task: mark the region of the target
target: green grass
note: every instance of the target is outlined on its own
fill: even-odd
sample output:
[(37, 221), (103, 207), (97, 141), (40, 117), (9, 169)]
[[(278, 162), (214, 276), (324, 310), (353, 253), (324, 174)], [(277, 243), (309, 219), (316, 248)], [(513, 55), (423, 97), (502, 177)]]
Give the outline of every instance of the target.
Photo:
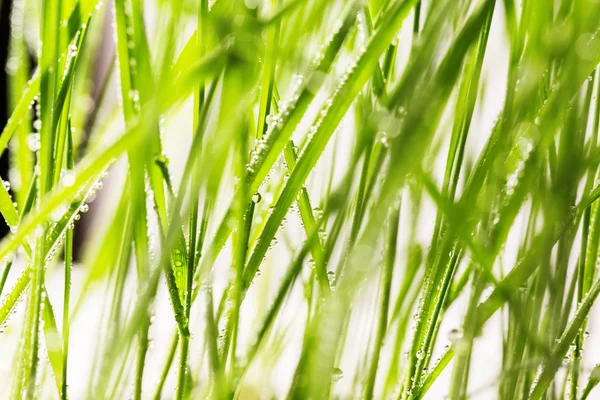
[[(600, 4), (595, 0), (364, 0), (197, 0), (116, 0), (107, 5), (93, 0), (14, 0), (12, 7), (8, 66), (10, 118), (0, 133), (0, 152), (10, 153), (10, 181), (0, 186), (0, 212), (12, 232), (0, 242), (2, 269), (0, 285), (0, 398), (120, 399), (389, 398), (404, 400), (425, 398), (592, 399), (599, 380), (595, 303), (600, 291), (596, 267), (600, 254), (599, 158), (600, 100)], [(79, 217), (90, 210), (85, 229)]]

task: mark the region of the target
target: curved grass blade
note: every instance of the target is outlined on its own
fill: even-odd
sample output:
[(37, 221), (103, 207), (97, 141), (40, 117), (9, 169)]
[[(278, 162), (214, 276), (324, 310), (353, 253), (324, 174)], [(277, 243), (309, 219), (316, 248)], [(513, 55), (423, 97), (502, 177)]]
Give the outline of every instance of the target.
[(9, 142), (21, 121), (26, 117), (29, 112), (29, 108), (37, 95), (39, 94), (40, 84), (40, 74), (39, 69), (36, 69), (32, 77), (27, 84), (27, 88), (24, 92), (21, 98), (15, 107), (11, 116), (8, 120), (0, 135), (0, 154), (5, 150)]
[(364, 53), (360, 55), (355, 65), (350, 68), (348, 75), (343, 77), (335, 91), (332, 99), (331, 106), (325, 108), (323, 113), (324, 117), (315, 124), (315, 131), (306, 146), (301, 153), (297, 164), (290, 176), (275, 206), (274, 211), (270, 216), (259, 238), (245, 269), (244, 278), (244, 285), (246, 289), (255, 275), (256, 271), (284, 217), (304, 182), (320, 156), (333, 132), (370, 76), (381, 55), (393, 38), (412, 5), (411, 0), (396, 4), (389, 13), (379, 29), (373, 36)]
[(600, 382), (600, 365), (596, 365), (592, 370), (589, 377), (588, 381), (583, 391), (582, 392), (580, 399), (582, 400), (586, 400), (589, 396), (591, 392)]
[[(263, 140), (262, 144), (258, 146), (258, 151), (251, 161), (248, 168), (247, 181), (249, 188), (246, 193), (255, 193), (259, 188), (267, 174), (284, 148), (315, 96), (315, 94), (305, 83), (293, 104), (289, 106), (289, 111), (280, 110), (281, 122), (273, 125), (272, 131), (268, 131)], [(308, 82), (329, 71), (345, 39), (347, 34), (354, 22), (356, 15), (349, 11), (339, 29), (335, 31), (323, 52), (323, 57), (315, 62), (316, 66), (310, 73)], [(224, 245), (231, 231), (229, 220), (232, 216), (230, 207), (220, 224), (207, 251), (204, 255), (196, 274), (196, 282), (202, 272), (208, 270)]]
[(536, 400), (541, 398), (553, 378), (556, 371), (560, 366), (565, 355), (587, 317), (594, 302), (600, 293), (600, 280), (597, 280), (583, 299), (574, 316), (565, 330), (562, 334), (559, 341), (554, 347), (551, 354), (544, 361), (541, 367), (541, 371), (538, 375), (532, 387), (530, 394), (530, 398)]

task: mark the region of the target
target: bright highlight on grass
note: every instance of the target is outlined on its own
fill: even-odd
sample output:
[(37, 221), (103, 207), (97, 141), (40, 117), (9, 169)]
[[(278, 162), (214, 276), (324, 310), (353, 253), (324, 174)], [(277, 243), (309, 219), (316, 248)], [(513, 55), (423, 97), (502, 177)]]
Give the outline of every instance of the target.
[(597, 176), (600, 159), (600, 3), (596, 0), (113, 0), (3, 0), (0, 7), (10, 7), (9, 59), (6, 66), (11, 116), (0, 134), (0, 150), (10, 156), (9, 180), (0, 185), (0, 212), (12, 232), (0, 242), (0, 398), (121, 399), (440, 399), (594, 399), (600, 378), (599, 332), (594, 329), (600, 285), (600, 187)]

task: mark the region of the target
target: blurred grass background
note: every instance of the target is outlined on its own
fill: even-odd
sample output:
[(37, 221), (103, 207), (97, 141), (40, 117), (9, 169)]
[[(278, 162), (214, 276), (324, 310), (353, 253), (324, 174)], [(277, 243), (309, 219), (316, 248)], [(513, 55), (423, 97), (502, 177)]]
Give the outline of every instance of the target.
[(0, 286), (0, 398), (102, 399), (225, 398), (562, 399), (592, 399), (600, 377), (596, 298), (600, 292), (597, 270), (600, 239), (598, 165), (600, 26), (600, 3), (594, 0), (327, 0), (41, 0), (2, 0), (6, 111), (0, 139), (3, 160), (0, 211), (7, 224), (0, 248), (2, 271)]

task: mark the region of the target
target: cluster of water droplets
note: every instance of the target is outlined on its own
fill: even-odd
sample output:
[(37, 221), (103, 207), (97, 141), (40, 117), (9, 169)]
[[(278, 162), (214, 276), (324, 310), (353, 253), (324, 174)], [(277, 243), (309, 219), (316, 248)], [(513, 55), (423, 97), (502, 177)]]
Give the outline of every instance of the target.
[(129, 98), (132, 102), (134, 110), (134, 111), (139, 112), (141, 107), (140, 106), (140, 102), (139, 91), (135, 89), (131, 89), (128, 94)]
[(68, 46), (65, 61), (65, 65), (63, 71), (62, 79), (64, 80), (65, 79), (72, 64), (77, 56), (78, 52), (78, 48), (76, 44), (79, 33), (78, 33), (75, 38), (73, 42)]
[[(159, 222), (158, 217), (155, 212), (146, 212), (146, 229), (148, 241), (149, 261), (153, 264), (156, 260), (156, 253), (155, 249), (160, 249), (159, 230)], [(145, 177), (146, 208), (149, 210), (153, 210), (154, 198), (154, 192), (146, 172)], [(165, 163), (169, 163), (167, 159)]]
[(527, 162), (534, 147), (534, 143), (531, 137), (526, 134), (519, 136), (516, 148), (519, 153), (518, 158), (517, 164), (514, 171), (508, 176), (505, 191), (508, 196), (512, 196), (516, 187), (521, 179)]
[(307, 144), (302, 149), (299, 155), (299, 159), (303, 156), (304, 152), (309, 148), (311, 143), (334, 103), (334, 100), (342, 95), (346, 88), (346, 87), (355, 71), (358, 64), (366, 49), (363, 45), (360, 50), (359, 54), (354, 58), (348, 64), (340, 76), (336, 85), (332, 92), (325, 101), (314, 124), (309, 128), (307, 136)]
[[(23, 37), (24, 33), (24, 10), (25, 0), (18, 0), (13, 2), (10, 18), (10, 26), (11, 38), (16, 42), (20, 41)], [(9, 75), (15, 75), (18, 69), (20, 61), (24, 55), (22, 46), (14, 46), (11, 50), (6, 63), (6, 73)], [(19, 54), (15, 52), (19, 50)]]
[(33, 123), (33, 127), (34, 131), (28, 135), (27, 140), (27, 144), (30, 150), (36, 153), (40, 150), (41, 146), (41, 138), (40, 133), (42, 126), (42, 122), (40, 118), (41, 109), (40, 107), (39, 96), (35, 96), (33, 101), (28, 107), (29, 110), (34, 110), (35, 114), (35, 118)]
[[(80, 220), (81, 214), (89, 211), (89, 203), (93, 201), (96, 195), (96, 191), (103, 188), (102, 178), (104, 179), (109, 175), (105, 170), (99, 177), (97, 181), (88, 189), (86, 193), (78, 193), (75, 201), (70, 204), (64, 204), (60, 206), (52, 213), (51, 217), (57, 223), (54, 228), (49, 231), (46, 238), (50, 247), (45, 260), (47, 264), (51, 262), (61, 248), (64, 241), (67, 229), (74, 229), (75, 222)], [(62, 177), (61, 181), (64, 186), (72, 186), (75, 178), (72, 171), (62, 171)], [(66, 220), (65, 226), (61, 226), (61, 221)], [(67, 182), (64, 182), (66, 176)]]
[(249, 177), (251, 180), (260, 167), (266, 156), (278, 137), (280, 131), (289, 117), (291, 111), (297, 102), (304, 87), (304, 79), (302, 75), (295, 74), (293, 79), (294, 83), (292, 90), (292, 95), (288, 101), (283, 101), (279, 103), (279, 112), (276, 114), (271, 114), (266, 117), (267, 129), (265, 135), (256, 141), (254, 148), (250, 154), (250, 159), (247, 168)]
[[(177, 279), (183, 278), (182, 277), (184, 273), (184, 264), (182, 260), (181, 262), (182, 253), (180, 249), (177, 248), (173, 250), (175, 257), (174, 256), (175, 259), (172, 264), (173, 264), (174, 274)], [(185, 291), (185, 286), (181, 288), (179, 288), (180, 290)]]
[(227, 331), (224, 327), (228, 326), (231, 311), (233, 306), (233, 302), (228, 298), (225, 303), (231, 303), (225, 305), (225, 309), (222, 324), (223, 327), (219, 329), (219, 332), (217, 336), (217, 346), (219, 354), (223, 355), (224, 353), (228, 338)]
[[(325, 57), (325, 50), (335, 38), (336, 34), (338, 34), (343, 25), (342, 20), (336, 20), (333, 25), (330, 33), (325, 40), (326, 45), (322, 46), (313, 57), (307, 74), (296, 74), (292, 75), (292, 83), (291, 94), (287, 100), (279, 102), (279, 112), (276, 114), (271, 114), (266, 117), (267, 130), (264, 136), (256, 141), (255, 146), (250, 155), (250, 160), (247, 166), (249, 178), (253, 178), (278, 136), (278, 132), (283, 128), (291, 112), (295, 107), (300, 97), (305, 90), (310, 89), (314, 93), (317, 89), (324, 78), (324, 73), (317, 69)], [(331, 100), (327, 103), (331, 106)], [(307, 75), (309, 79), (304, 78)]]
[[(3, 309), (5, 307), (6, 314), (0, 314), (0, 318), (2, 322), (0, 326), (0, 333), (3, 333), (6, 329), (8, 325), (10, 318), (16, 314), (18, 310), (18, 305), (22, 302), (23, 298), (22, 293), (23, 295), (24, 291), (16, 292), (15, 293), (14, 286), (8, 293), (2, 300)], [(18, 282), (13, 285), (17, 287)], [(6, 262), (5, 267), (6, 269)], [(23, 277), (20, 278), (23, 279)]]
[[(2, 180), (0, 179), (5, 190), (11, 200), (12, 200), (12, 195), (10, 192), (11, 188), (11, 184), (10, 181), (6, 180)], [(17, 225), (10, 225), (9, 223), (9, 228), (12, 233), (16, 232), (17, 227), (15, 226)], [(16, 202), (12, 202), (14, 208), (17, 209), (18, 205)]]
[(336, 272), (332, 270), (331, 270), (327, 272), (327, 276), (330, 288), (331, 291), (335, 291), (336, 285)]
[(569, 348), (562, 361), (562, 363), (564, 366), (568, 366), (571, 362), (573, 358), (574, 354), (575, 346), (574, 344), (571, 344)]
[[(127, 22), (126, 32), (127, 40), (127, 46), (130, 51), (135, 48), (133, 23), (133, 9), (131, 0), (125, 0), (124, 5), (124, 11)], [(132, 75), (136, 73), (137, 67), (136, 61), (134, 57), (131, 57), (131, 53), (129, 59), (129, 64)]]
[(333, 23), (329, 34), (325, 38), (323, 44), (319, 45), (317, 49), (313, 55), (310, 64), (310, 69), (315, 70), (318, 68), (323, 61), (325, 57), (325, 53), (340, 32), (343, 25), (343, 21), (337, 18)]
[[(136, 60), (133, 56), (133, 51), (135, 47), (133, 23), (133, 9), (131, 0), (126, 0), (124, 3), (124, 12), (126, 20), (126, 37), (128, 52), (128, 59), (130, 74), (135, 76), (137, 72), (137, 64)], [(140, 111), (139, 91), (135, 89), (131, 88), (127, 94), (128, 99), (117, 96), (121, 106), (123, 106), (123, 102), (131, 101), (135, 113)], [(118, 38), (116, 20), (113, 20), (113, 39), (115, 43), (118, 43)], [(120, 57), (116, 57), (115, 61), (118, 71), (121, 60)], [(113, 5), (113, 14), (116, 15), (116, 10), (114, 2)]]

